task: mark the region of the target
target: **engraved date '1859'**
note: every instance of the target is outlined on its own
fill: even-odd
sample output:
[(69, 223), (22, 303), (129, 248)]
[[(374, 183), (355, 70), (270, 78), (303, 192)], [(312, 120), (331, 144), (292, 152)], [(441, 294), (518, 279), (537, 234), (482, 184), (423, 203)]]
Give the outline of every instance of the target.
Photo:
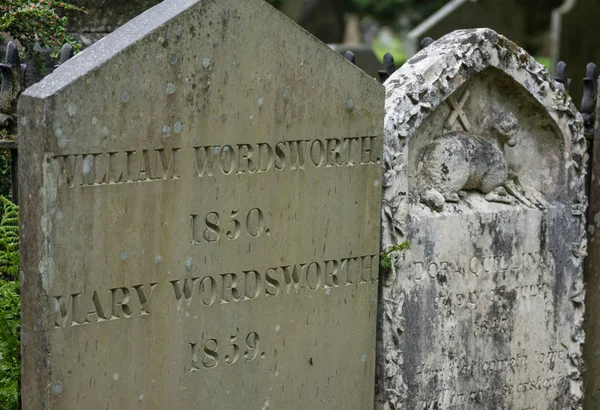
[(190, 372), (194, 372), (203, 369), (214, 369), (222, 363), (226, 365), (232, 365), (239, 361), (242, 356), (245, 362), (250, 362), (254, 360), (259, 356), (265, 358), (265, 352), (260, 352), (260, 338), (257, 332), (251, 332), (246, 335), (244, 339), (244, 344), (241, 348), (237, 341), (239, 334), (239, 328), (235, 334), (230, 337), (229, 345), (224, 347), (224, 351), (218, 340), (214, 338), (209, 338), (203, 341), (201, 346), (197, 343), (189, 343), (191, 350), (191, 363)]

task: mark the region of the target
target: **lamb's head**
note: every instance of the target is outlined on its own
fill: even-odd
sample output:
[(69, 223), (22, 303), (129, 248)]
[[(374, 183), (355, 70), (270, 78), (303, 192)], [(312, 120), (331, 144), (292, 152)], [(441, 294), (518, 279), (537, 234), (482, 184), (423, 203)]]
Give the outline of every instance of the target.
[(492, 136), (498, 139), (501, 144), (505, 144), (513, 148), (517, 143), (517, 131), (520, 125), (516, 117), (511, 112), (506, 112), (504, 113), (498, 113), (492, 116), (491, 120), (488, 122), (489, 126), (489, 130)]

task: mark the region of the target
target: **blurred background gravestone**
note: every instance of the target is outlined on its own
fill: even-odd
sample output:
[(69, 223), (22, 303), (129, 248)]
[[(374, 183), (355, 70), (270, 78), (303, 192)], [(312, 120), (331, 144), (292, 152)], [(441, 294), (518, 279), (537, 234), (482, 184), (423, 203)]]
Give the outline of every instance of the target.
[(294, 20), (305, 29), (325, 43), (341, 43), (344, 39), (345, 31), (344, 8), (343, 1), (335, 0), (298, 0), (294, 1), (281, 2), (282, 6), (281, 11)]
[(490, 28), (506, 36), (524, 48), (532, 55), (549, 55), (551, 46), (549, 34), (552, 10), (561, 5), (563, 0), (451, 0), (420, 24), (408, 33), (406, 46), (408, 58), (416, 53), (421, 39), (427, 37), (437, 39), (455, 30), (460, 29), (485, 27)]
[(586, 72), (586, 66), (590, 62), (600, 65), (600, 38), (596, 24), (600, 19), (600, 3), (596, 0), (576, 0), (571, 10), (562, 16), (562, 25), (558, 60), (564, 60), (568, 65), (568, 74), (578, 86), (571, 88), (570, 93), (577, 105), (581, 102), (583, 94), (582, 87), (579, 85)]
[(66, 14), (69, 19), (69, 30), (84, 46), (88, 46), (110, 33), (133, 18), (155, 5), (161, 2), (161, 0), (96, 0), (92, 1), (82, 0), (72, 0), (71, 3), (85, 8), (86, 13), (75, 12), (67, 11)]
[(448, 3), (418, 26), (409, 32), (407, 36), (407, 56), (410, 57), (419, 51), (419, 44), (422, 38), (429, 37), (437, 39), (457, 29), (487, 27), (505, 35), (521, 45), (525, 39), (526, 27), (525, 11), (518, 4), (518, 0), (455, 0)]

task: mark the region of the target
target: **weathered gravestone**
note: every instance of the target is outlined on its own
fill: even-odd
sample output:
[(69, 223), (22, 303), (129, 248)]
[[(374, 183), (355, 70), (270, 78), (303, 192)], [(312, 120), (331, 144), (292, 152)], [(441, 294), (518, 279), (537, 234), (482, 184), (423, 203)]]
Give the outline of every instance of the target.
[(170, 408), (186, 409), (297, 408), (369, 408), (374, 399), (375, 342), (384, 87), (261, 0), (172, 0), (156, 6), (76, 56), (22, 95), (19, 106), (22, 219), (23, 319), (23, 408), (81, 409)]
[(582, 263), (586, 245), (584, 215), (586, 200), (583, 187), (586, 152), (581, 119), (570, 100), (543, 67), (513, 43), (489, 29), (455, 31), (417, 54), (385, 83), (387, 88), (384, 157), (384, 211), (382, 251), (409, 239), (411, 249), (394, 255), (393, 265), (382, 288), (380, 315), (381, 334), (378, 343), (378, 407), (389, 409), (553, 409), (580, 408), (582, 396), (581, 386), (584, 298)]

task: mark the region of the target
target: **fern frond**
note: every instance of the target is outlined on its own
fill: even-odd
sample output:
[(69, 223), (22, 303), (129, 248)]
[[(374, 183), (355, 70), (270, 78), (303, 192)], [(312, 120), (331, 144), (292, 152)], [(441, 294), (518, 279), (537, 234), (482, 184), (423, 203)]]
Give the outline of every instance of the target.
[(19, 283), (16, 281), (5, 282), (0, 279), (0, 408), (8, 410), (18, 409), (19, 386), (20, 374), (20, 343), (19, 339), (20, 329), (20, 306)]
[(19, 266), (20, 262), (19, 255), (19, 210), (18, 206), (4, 196), (0, 196), (0, 201), (2, 205), (3, 211), (0, 221), (0, 278), (9, 279), (18, 279), (19, 275)]

